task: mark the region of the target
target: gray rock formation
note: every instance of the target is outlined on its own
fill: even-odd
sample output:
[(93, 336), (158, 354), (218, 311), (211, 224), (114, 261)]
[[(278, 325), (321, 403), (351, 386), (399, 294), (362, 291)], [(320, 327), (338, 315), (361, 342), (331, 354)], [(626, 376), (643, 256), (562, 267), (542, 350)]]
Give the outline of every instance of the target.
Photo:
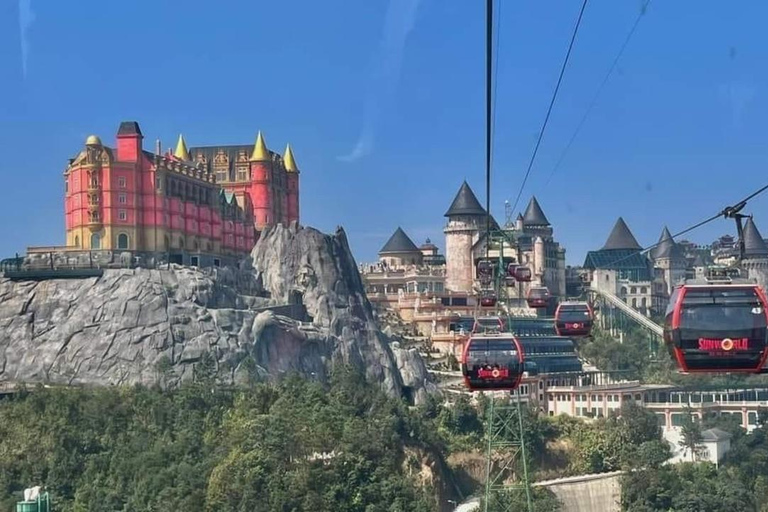
[(421, 402), (427, 389), (433, 389), (418, 353), (391, 349), (387, 337), (378, 330), (343, 231), (329, 237), (313, 229), (277, 226), (263, 233), (252, 254), (252, 260), (239, 269), (190, 269), (175, 266), (166, 270), (106, 270), (101, 278), (39, 281), (11, 281), (0, 277), (0, 382), (113, 385), (134, 383), (171, 385), (192, 378), (195, 368), (211, 367), (222, 382), (241, 382), (254, 378), (275, 378), (292, 370), (323, 380), (334, 362), (348, 363), (365, 370), (370, 380), (378, 383), (392, 395), (406, 394)]
[(252, 253), (252, 263), (259, 279), (276, 303), (285, 303), (300, 296), (314, 326), (327, 334), (326, 340), (333, 361), (354, 365), (365, 370), (369, 380), (382, 383), (385, 390), (394, 395), (401, 394), (405, 385), (407, 393), (420, 402), (426, 389), (435, 389), (428, 381), (426, 367), (417, 353), (408, 353), (396, 358), (385, 335), (380, 331), (364, 291), (363, 283), (352, 255), (343, 229), (339, 228), (334, 236), (325, 235), (314, 229), (292, 226), (288, 228), (278, 225), (263, 232)]

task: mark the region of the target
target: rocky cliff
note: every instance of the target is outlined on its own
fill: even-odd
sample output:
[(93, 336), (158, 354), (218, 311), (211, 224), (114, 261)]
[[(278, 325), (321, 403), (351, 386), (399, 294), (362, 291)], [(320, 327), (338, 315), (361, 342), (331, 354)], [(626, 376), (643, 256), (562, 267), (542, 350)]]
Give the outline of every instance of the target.
[(343, 230), (330, 237), (310, 228), (276, 226), (263, 233), (249, 260), (239, 269), (200, 270), (177, 267), (165, 270), (106, 270), (102, 277), (76, 280), (14, 281), (0, 278), (0, 382), (40, 382), (58, 384), (169, 384), (192, 378), (195, 367), (207, 366), (223, 382), (237, 382), (247, 378), (274, 378), (293, 370), (323, 380), (334, 363), (345, 362), (364, 370), (371, 381), (378, 383), (391, 395), (405, 394), (420, 402), (432, 384), (428, 382), (426, 369), (418, 354), (393, 346), (377, 327)]

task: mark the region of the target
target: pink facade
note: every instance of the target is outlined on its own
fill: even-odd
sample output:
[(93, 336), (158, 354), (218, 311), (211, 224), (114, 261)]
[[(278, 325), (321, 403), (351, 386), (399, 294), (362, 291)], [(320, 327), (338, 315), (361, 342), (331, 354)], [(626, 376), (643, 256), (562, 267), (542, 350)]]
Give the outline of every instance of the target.
[(86, 146), (70, 164), (65, 173), (65, 220), (68, 245), (92, 249), (119, 249), (141, 251), (168, 251), (178, 250), (213, 254), (220, 251), (232, 256), (248, 253), (255, 243), (252, 212), (241, 208), (230, 198), (222, 199), (223, 189), (216, 184), (212, 174), (189, 162), (184, 162), (169, 154), (157, 155), (142, 150), (142, 135), (136, 123), (122, 123), (117, 136), (116, 149), (105, 147), (97, 137), (90, 137)]

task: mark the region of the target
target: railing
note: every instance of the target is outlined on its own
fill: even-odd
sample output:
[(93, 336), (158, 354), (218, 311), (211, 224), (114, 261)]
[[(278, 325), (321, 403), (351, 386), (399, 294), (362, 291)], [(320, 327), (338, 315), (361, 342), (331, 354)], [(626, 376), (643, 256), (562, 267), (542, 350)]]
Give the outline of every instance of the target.
[(590, 288), (587, 293), (601, 297), (613, 306), (619, 309), (637, 323), (659, 337), (663, 337), (663, 328), (643, 315), (627, 304), (616, 295), (606, 291), (598, 289)]

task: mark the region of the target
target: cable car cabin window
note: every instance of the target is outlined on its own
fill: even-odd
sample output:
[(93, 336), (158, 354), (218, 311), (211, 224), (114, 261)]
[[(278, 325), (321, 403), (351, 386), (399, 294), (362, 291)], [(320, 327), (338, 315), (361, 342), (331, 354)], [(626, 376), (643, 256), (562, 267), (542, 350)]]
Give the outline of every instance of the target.
[(561, 307), (558, 316), (558, 321), (569, 322), (589, 320), (589, 310), (585, 307), (576, 308), (574, 307)]

